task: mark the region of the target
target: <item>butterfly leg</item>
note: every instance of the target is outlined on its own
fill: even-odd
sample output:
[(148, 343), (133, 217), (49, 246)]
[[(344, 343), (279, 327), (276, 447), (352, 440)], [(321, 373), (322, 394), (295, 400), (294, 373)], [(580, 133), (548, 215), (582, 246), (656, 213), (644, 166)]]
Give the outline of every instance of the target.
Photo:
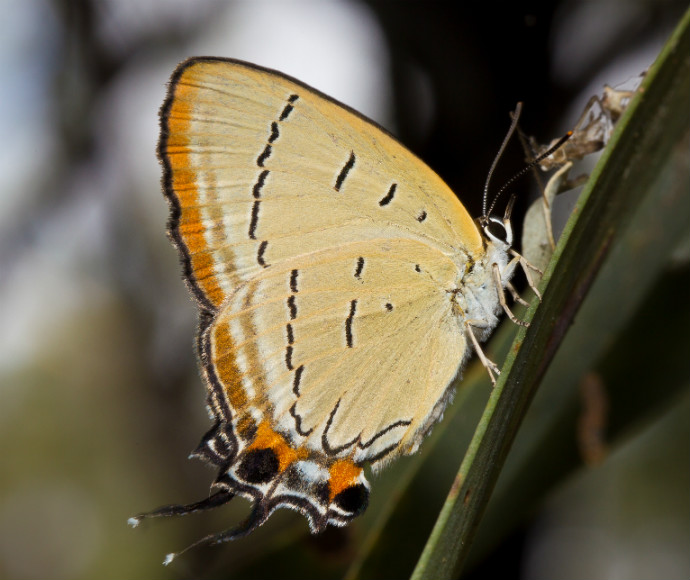
[(532, 264), (525, 258), (515, 250), (511, 249), (510, 252), (514, 257), (511, 263), (517, 260), (523, 270), (529, 286), (538, 298), (541, 303), (542, 297), (538, 289), (530, 272), (531, 270), (543, 276), (543, 272), (538, 268)]
[(486, 369), (493, 385), (496, 385), (496, 376), (500, 374), (500, 370), (496, 364), (486, 357), (472, 329), (472, 321), (470, 320), (465, 322), (467, 332), (473, 345), (474, 349), (483, 365)]
[(514, 301), (519, 303), (526, 307), (529, 307), (529, 303), (522, 299), (518, 292), (510, 282), (505, 282), (505, 289), (509, 291)]
[[(499, 302), (502, 308), (511, 321), (517, 325), (524, 326), (529, 326), (527, 323), (517, 318), (512, 312), (506, 303), (505, 294), (503, 290), (504, 286), (499, 268), (497, 264), (493, 264), (493, 274), (498, 290), (498, 294)], [(509, 285), (507, 283), (505, 287)], [(514, 288), (511, 292), (514, 292)]]

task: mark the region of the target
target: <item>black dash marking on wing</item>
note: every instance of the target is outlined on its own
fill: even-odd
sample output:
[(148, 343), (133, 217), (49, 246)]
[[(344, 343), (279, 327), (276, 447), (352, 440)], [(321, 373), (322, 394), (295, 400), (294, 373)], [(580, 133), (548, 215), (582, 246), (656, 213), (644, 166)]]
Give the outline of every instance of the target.
[(388, 205), (392, 200), (395, 194), (395, 192), (397, 188), (397, 184), (393, 183), (390, 188), (386, 196), (379, 201), (379, 205), (383, 207), (384, 206)]
[(269, 170), (263, 170), (260, 174), (253, 188), (253, 197), (258, 200), (261, 196), (261, 189), (263, 188), (265, 181), (267, 177), (270, 172)]
[(264, 163), (272, 153), (272, 146), (269, 144), (267, 144), (264, 149), (260, 156), (257, 159), (257, 165), (260, 167), (264, 167)]
[(274, 122), (271, 123), (271, 134), (268, 140), (268, 143), (272, 143), (277, 140), (280, 135), (278, 127), (278, 123), (274, 121)]
[(292, 94), (288, 99), (288, 103), (283, 110), (279, 118), (279, 121), (284, 121), (289, 116), (293, 109), (293, 103), (297, 101), (299, 97), (297, 94)]
[(400, 443), (401, 442), (397, 442), (385, 448), (378, 453), (370, 457), (367, 457), (367, 463), (372, 465), (379, 461), (399, 447)]
[(259, 209), (261, 202), (260, 200), (255, 200), (253, 204), (250, 223), (249, 230), (248, 234), (250, 239), (256, 239), (255, 232), (256, 234), (256, 229), (258, 221)]
[(265, 268), (269, 266), (268, 265), (265, 261), (264, 256), (268, 243), (268, 241), (262, 241), (259, 246), (258, 252), (257, 255), (257, 261), (261, 266)]
[(421, 223), (422, 222), (427, 218), (427, 212), (423, 210), (422, 210), (416, 219)]
[(302, 420), (300, 416), (296, 412), (296, 407), (297, 401), (291, 406), (289, 411), (291, 415), (295, 420), (295, 426), (297, 431), (300, 436), (306, 437), (312, 433), (313, 427), (307, 431), (303, 431), (302, 426)]
[(389, 312), (393, 310), (393, 305), (391, 303), (387, 303), (386, 302), (385, 307)]
[[(272, 121), (270, 127), (270, 134), (266, 145), (262, 152), (258, 157), (256, 161), (258, 167), (263, 168), (266, 161), (272, 154), (272, 145), (280, 136), (280, 132), (278, 122)], [(254, 199), (258, 200), (261, 196), (261, 190), (269, 173), (269, 170), (263, 170), (260, 174), (256, 182), (253, 187), (252, 192)], [(255, 234), (258, 221), (259, 202), (257, 201), (253, 205), (249, 230), (249, 235), (250, 239), (256, 239)], [(290, 113), (293, 107), (292, 103), (298, 99), (298, 96), (293, 94), (288, 99), (288, 103), (283, 110), (278, 121), (283, 121)], [(259, 263), (263, 265), (261, 258), (259, 256)], [(260, 256), (262, 252), (260, 249)]]
[[(291, 321), (295, 319), (297, 315), (297, 309), (296, 305), (295, 294), (298, 290), (297, 285), (298, 269), (292, 269), (290, 276), (290, 288), (293, 294), (288, 297), (287, 302)], [(287, 340), (288, 344), (286, 348), (285, 360), (288, 370), (294, 370), (292, 358), (294, 349), (294, 330), (291, 323), (287, 323), (286, 328)], [(296, 372), (297, 373), (293, 381), (293, 391), (298, 395), (298, 390), (299, 382), (303, 367), (299, 367)]]
[(377, 432), (369, 441), (365, 442), (361, 442), (357, 445), (362, 449), (364, 449), (371, 446), (376, 440), (388, 432), (397, 427), (404, 426), (408, 426), (413, 422), (410, 420), (399, 420), (389, 425), (383, 429)]
[(292, 320), (296, 319), (297, 315), (297, 308), (294, 295), (292, 295), (288, 297), (287, 302), (290, 314), (290, 319)]
[(345, 322), (345, 329), (347, 346), (350, 348), (353, 348), (353, 342), (352, 327), (353, 319), (356, 311), (357, 299), (351, 301), (351, 306), (349, 315)]
[[(292, 361), (294, 338), (294, 330), (291, 323), (287, 323), (286, 330), (288, 346), (286, 348), (286, 352), (285, 359), (287, 368), (292, 371), (294, 369)], [(296, 310), (295, 299), (294, 294), (289, 297), (287, 302), (289, 307), (291, 320), (293, 320), (296, 316)], [(290, 286), (292, 291), (296, 293), (297, 271), (296, 269), (291, 271)]]
[(420, 271), (421, 273), (421, 269), (419, 265), (417, 264), (415, 264), (415, 271), (419, 273)]
[(356, 269), (355, 270), (354, 277), (358, 279), (361, 279), (361, 274), (363, 270), (364, 264), (364, 259), (363, 257), (359, 257), (357, 261)]
[(289, 344), (286, 348), (285, 360), (288, 370), (292, 371), (294, 368), (292, 362), (293, 346)]
[(335, 191), (339, 191), (345, 179), (350, 171), (353, 167), (356, 159), (354, 152), (355, 151), (351, 151), (351, 155), (338, 176), (334, 187)]
[(304, 370), (304, 365), (300, 365), (295, 371), (293, 382), (293, 392), (296, 396), (300, 396), (299, 388), (301, 380), (302, 375)]
[(326, 425), (322, 434), (322, 445), (324, 452), (328, 455), (336, 455), (359, 441), (361, 435), (358, 435), (351, 440), (338, 447), (331, 447), (328, 441), (327, 436), (335, 415), (340, 405), (341, 399), (339, 399), (330, 414)]

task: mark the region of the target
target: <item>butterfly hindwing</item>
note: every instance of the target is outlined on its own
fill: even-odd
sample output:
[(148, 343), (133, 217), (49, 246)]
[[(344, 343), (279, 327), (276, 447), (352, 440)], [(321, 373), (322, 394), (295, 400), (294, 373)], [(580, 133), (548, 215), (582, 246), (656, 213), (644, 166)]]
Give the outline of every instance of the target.
[[(461, 363), (466, 345), (453, 312), (450, 292), (456, 267), (446, 256), (415, 240), (387, 240), (354, 244), (291, 260), (287, 267), (271, 267), (238, 288), (221, 309), (210, 332), (211, 349), (209, 359), (229, 395), (239, 401), (236, 421), (247, 421), (245, 414), (254, 412), (254, 423), (268, 417), (278, 430), (288, 434), (299, 446), (333, 458), (353, 456), (356, 462), (370, 462), (415, 449), (436, 406)], [(241, 395), (236, 392), (241, 382)]]

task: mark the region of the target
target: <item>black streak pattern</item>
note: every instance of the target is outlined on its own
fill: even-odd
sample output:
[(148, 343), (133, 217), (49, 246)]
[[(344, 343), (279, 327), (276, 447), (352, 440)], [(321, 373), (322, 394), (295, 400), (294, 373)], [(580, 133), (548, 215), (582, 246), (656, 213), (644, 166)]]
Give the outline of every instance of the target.
[(395, 194), (395, 192), (397, 188), (397, 184), (393, 183), (390, 188), (386, 196), (379, 201), (379, 205), (383, 207), (384, 206), (388, 205), (392, 200)]
[(345, 179), (352, 168), (354, 167), (356, 158), (353, 150), (348, 160), (338, 176), (334, 187), (335, 191), (339, 191)]
[(263, 170), (259, 176), (256, 183), (253, 188), (253, 197), (258, 200), (261, 196), (261, 190), (263, 187), (266, 179), (269, 173), (269, 170)]
[(287, 304), (290, 312), (290, 316), (291, 320), (292, 320), (296, 319), (297, 315), (297, 308), (294, 295), (288, 297), (287, 302)]
[[(358, 447), (362, 449), (369, 447), (380, 437), (394, 428), (402, 426), (408, 426), (413, 422), (410, 420), (400, 420), (386, 427), (374, 435), (369, 441), (358, 443)], [(385, 448), (378, 453), (366, 459), (369, 463), (373, 464), (380, 460), (393, 451), (398, 448), (400, 442), (398, 441)]]
[(387, 455), (399, 447), (399, 442), (396, 442), (378, 453), (372, 456), (367, 458), (368, 463), (373, 464), (382, 459)]
[(291, 371), (294, 370), (292, 359), (293, 353), (294, 335), (294, 331), (291, 323), (286, 324), (286, 329), (288, 345), (286, 348), (286, 353), (285, 357), (287, 369)]
[(268, 267), (268, 265), (265, 261), (264, 256), (268, 243), (267, 241), (262, 241), (259, 246), (258, 252), (257, 255), (257, 261), (263, 268)]
[(353, 319), (356, 311), (357, 299), (351, 301), (351, 306), (349, 315), (345, 322), (345, 328), (347, 347), (352, 348), (353, 346), (353, 342), (352, 327)]
[[(288, 322), (286, 326), (287, 344), (285, 356), (286, 367), (291, 371), (295, 370), (292, 359), (294, 350), (293, 345), (295, 341), (294, 330), (292, 323)], [(295, 294), (292, 294), (287, 300), (290, 318), (292, 320), (296, 319), (297, 313)], [(292, 292), (295, 293), (298, 291), (297, 285), (298, 271), (296, 268), (291, 271), (289, 284)], [(299, 397), (298, 389), (301, 375), (303, 371), (303, 365), (296, 370), (296, 374), (293, 380), (293, 391)]]
[(306, 437), (313, 431), (313, 428), (303, 432), (301, 423), (302, 421), (301, 417), (296, 413), (296, 401), (291, 407), (289, 411), (292, 416), (295, 420), (296, 429), (299, 435)]
[(364, 264), (364, 259), (363, 257), (359, 257), (357, 261), (357, 263), (354, 275), (356, 279), (361, 279), (361, 274), (363, 270)]
[(292, 104), (298, 100), (299, 96), (293, 93), (288, 99), (288, 103), (283, 110), (279, 118), (279, 121), (284, 121), (290, 114), (294, 108)]
[[(255, 200), (252, 206), (248, 235), (250, 239), (256, 239), (256, 233), (259, 217), (261, 191), (270, 170), (263, 170), (260, 174), (252, 190), (252, 194)], [(266, 146), (256, 161), (258, 167), (263, 168), (266, 161), (272, 154), (272, 145), (280, 136), (280, 132), (278, 122), (272, 121), (270, 127), (270, 134)], [(288, 98), (288, 103), (280, 114), (279, 121), (285, 120), (293, 109), (293, 103), (298, 99), (298, 95), (294, 94)], [(264, 240), (260, 243), (257, 254), (257, 262), (264, 267), (269, 267), (265, 261), (264, 256), (268, 242)]]
[(279, 135), (279, 131), (277, 122), (272, 122), (271, 125), (271, 134), (268, 140), (268, 143), (272, 143), (278, 139)]
[(249, 239), (256, 239), (255, 233), (258, 221), (259, 207), (262, 201), (256, 200), (253, 204), (250, 223), (249, 230)]
[(299, 387), (304, 369), (304, 365), (300, 365), (295, 371), (293, 382), (293, 392), (296, 396), (300, 397)]
[(269, 144), (267, 144), (264, 149), (260, 156), (257, 159), (257, 165), (260, 167), (264, 167), (264, 163), (270, 156), (272, 152), (272, 146)]
[(341, 400), (338, 401), (330, 414), (325, 428), (322, 434), (322, 445), (324, 452), (328, 455), (334, 455), (353, 445), (358, 441), (360, 436), (358, 435), (350, 441), (338, 447), (331, 447), (328, 441), (327, 435), (336, 413), (340, 404)]
[(413, 422), (410, 420), (400, 420), (391, 424), (379, 431), (368, 441), (359, 443), (358, 446), (362, 449), (369, 447), (379, 438), (388, 432), (397, 427), (404, 426), (408, 426)]

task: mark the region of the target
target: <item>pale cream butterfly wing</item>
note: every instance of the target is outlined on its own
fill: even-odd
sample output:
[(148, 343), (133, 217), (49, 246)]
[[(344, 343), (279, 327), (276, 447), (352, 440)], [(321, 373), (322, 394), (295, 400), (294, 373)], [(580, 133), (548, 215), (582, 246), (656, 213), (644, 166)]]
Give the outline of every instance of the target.
[(159, 152), (164, 168), (164, 187), (171, 205), (170, 233), (181, 254), (186, 279), (201, 308), (200, 354), (216, 424), (195, 452), (220, 468), (215, 497), (189, 506), (167, 506), (153, 515), (177, 514), (212, 507), (239, 494), (254, 500), (254, 513), (241, 527), (210, 538), (211, 542), (231, 539), (257, 528), (276, 507), (292, 507), (306, 515), (314, 532), (329, 524), (344, 525), (366, 508), (370, 488), (361, 468), (368, 464), (376, 467), (397, 456), (414, 452), (435, 421), (439, 419), (451, 395), (450, 384), (469, 354), (496, 324), (502, 298), (501, 280), (507, 283), (514, 267), (507, 259), (511, 238), (508, 225), (505, 241), (482, 233), (452, 192), (435, 173), (377, 125), (313, 89), (279, 73), (237, 61), (197, 57), (181, 64), (173, 75), (161, 116), (162, 131)]

